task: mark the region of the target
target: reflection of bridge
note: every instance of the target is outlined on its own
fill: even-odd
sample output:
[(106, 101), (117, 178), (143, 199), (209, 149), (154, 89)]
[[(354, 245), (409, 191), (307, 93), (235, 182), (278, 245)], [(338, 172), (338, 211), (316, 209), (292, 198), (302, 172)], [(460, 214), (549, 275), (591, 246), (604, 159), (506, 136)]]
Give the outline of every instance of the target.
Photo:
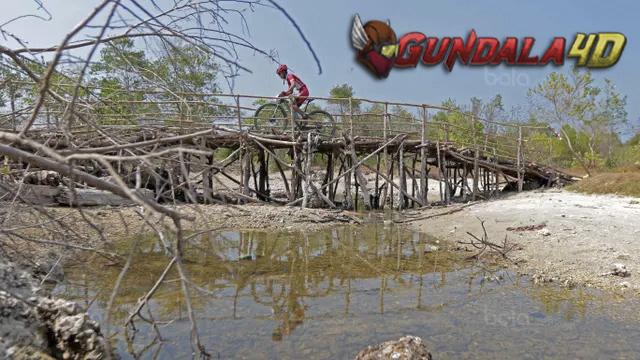
[[(373, 101), (364, 99), (336, 99), (316, 98), (311, 107), (328, 109), (338, 125), (334, 136), (296, 130), (292, 114), (275, 119), (289, 122), (284, 131), (253, 113), (265, 98), (243, 95), (171, 93), (152, 91), (129, 91), (108, 89), (111, 96), (79, 101), (77, 111), (71, 114), (57, 103), (46, 103), (43, 115), (34, 122), (40, 129), (29, 130), (30, 137), (59, 155), (74, 158), (79, 170), (95, 175), (108, 174), (107, 169), (96, 159), (100, 157), (109, 159), (117, 173), (131, 186), (141, 186), (154, 190), (157, 199), (197, 202), (268, 202), (294, 205), (354, 208), (360, 199), (367, 208), (423, 206), (430, 204), (428, 179), (437, 179), (440, 202), (448, 203), (457, 198), (485, 197), (504, 188), (522, 190), (528, 187), (549, 186), (572, 181), (572, 177), (539, 163), (549, 163), (552, 143), (548, 128), (490, 121), (471, 114), (436, 106)], [(48, 165), (38, 156), (27, 157), (23, 152), (3, 150), (0, 154), (49, 170), (61, 170)], [(17, 141), (22, 150), (32, 154), (39, 150), (36, 142)], [(369, 112), (355, 111), (354, 106), (365, 103), (371, 104)], [(2, 135), (3, 141), (15, 141), (10, 132)], [(103, 94), (107, 89), (94, 88), (94, 94)], [(276, 182), (280, 183), (281, 192), (272, 191)], [(13, 117), (13, 125), (20, 124), (21, 119)], [(54, 157), (48, 151), (42, 157)]]
[[(304, 322), (314, 323), (332, 319), (365, 318), (369, 315), (404, 315), (414, 313), (435, 312), (464, 303), (497, 289), (520, 288), (519, 276), (507, 277), (500, 283), (484, 281), (485, 276), (495, 275), (490, 271), (461, 260), (468, 255), (443, 252), (424, 253), (430, 246), (428, 236), (373, 224), (369, 228), (347, 227), (307, 235), (298, 233), (280, 234), (269, 232), (245, 232), (226, 240), (219, 234), (206, 233), (194, 237), (185, 248), (185, 266), (191, 286), (194, 315), (203, 328), (211, 328), (209, 335), (217, 340), (221, 332), (230, 331), (246, 336), (248, 330), (240, 324), (258, 323), (269, 328), (273, 340), (279, 340), (292, 333)], [(142, 243), (121, 286), (114, 308), (114, 320), (123, 321), (166, 268), (167, 258), (157, 245), (153, 241)], [(80, 262), (88, 267), (67, 272), (67, 283), (73, 282), (66, 294), (81, 303), (93, 304), (92, 313), (99, 316), (106, 308), (111, 289), (118, 280), (120, 269), (115, 267), (104, 268), (90, 262)], [(181, 291), (177, 271), (173, 269), (153, 297), (149, 306), (149, 314), (171, 338), (184, 335), (187, 316), (184, 295)], [(546, 287), (528, 289), (534, 298), (546, 304), (583, 302), (585, 293), (579, 292), (576, 298), (550, 294), (564, 289)], [(136, 342), (153, 341), (153, 331), (136, 331)], [(207, 253), (234, 254), (227, 262)], [(136, 321), (136, 328), (143, 329), (146, 316)], [(247, 254), (253, 254), (256, 260), (240, 260)]]

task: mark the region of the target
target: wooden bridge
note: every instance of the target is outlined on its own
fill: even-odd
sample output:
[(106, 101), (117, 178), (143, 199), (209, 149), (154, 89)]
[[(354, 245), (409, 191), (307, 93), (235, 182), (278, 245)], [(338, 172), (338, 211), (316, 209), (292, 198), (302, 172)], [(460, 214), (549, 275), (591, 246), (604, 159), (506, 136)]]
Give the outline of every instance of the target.
[[(402, 208), (443, 204), (492, 196), (501, 191), (561, 185), (576, 179), (549, 166), (555, 133), (546, 127), (496, 122), (456, 110), (438, 106), (375, 101), (364, 99), (315, 98), (308, 111), (323, 109), (328, 111), (335, 122), (336, 131), (329, 137), (324, 131), (301, 130), (294, 125), (317, 120), (296, 120), (290, 108), (278, 121), (286, 121), (286, 128), (272, 126), (255, 110), (273, 97), (219, 94), (171, 93), (160, 91), (131, 91), (86, 87), (86, 96), (70, 108), (68, 102), (52, 99), (47, 100), (38, 116), (33, 118), (28, 108), (0, 116), (0, 153), (5, 159), (2, 181), (6, 184), (22, 181), (35, 185), (47, 185), (40, 176), (32, 176), (39, 169), (57, 172), (64, 186), (80, 189), (95, 187), (112, 191), (111, 183), (132, 189), (146, 188), (152, 191), (154, 199), (159, 202), (224, 203), (266, 202), (275, 204), (354, 209)], [(114, 192), (123, 196), (131, 193), (121, 189)], [(357, 110), (367, 103), (369, 111)]]

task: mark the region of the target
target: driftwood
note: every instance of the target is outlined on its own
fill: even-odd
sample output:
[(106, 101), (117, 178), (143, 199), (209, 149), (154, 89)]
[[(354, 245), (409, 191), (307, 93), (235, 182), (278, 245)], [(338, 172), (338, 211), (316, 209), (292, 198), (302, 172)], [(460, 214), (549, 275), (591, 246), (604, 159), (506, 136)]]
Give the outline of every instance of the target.
[(4, 201), (12, 201), (18, 191), (22, 201), (35, 205), (46, 206), (57, 205), (58, 203), (57, 197), (60, 193), (61, 189), (60, 187), (54, 187), (43, 185), (17, 184), (12, 184), (2, 183), (0, 186), (0, 199)]
[[(131, 205), (135, 203), (129, 199), (119, 196), (106, 191), (91, 189), (76, 189), (62, 188), (57, 197), (57, 202), (62, 205), (77, 206), (116, 206)], [(141, 189), (133, 191), (139, 197), (152, 202), (153, 196), (153, 191), (146, 189)]]

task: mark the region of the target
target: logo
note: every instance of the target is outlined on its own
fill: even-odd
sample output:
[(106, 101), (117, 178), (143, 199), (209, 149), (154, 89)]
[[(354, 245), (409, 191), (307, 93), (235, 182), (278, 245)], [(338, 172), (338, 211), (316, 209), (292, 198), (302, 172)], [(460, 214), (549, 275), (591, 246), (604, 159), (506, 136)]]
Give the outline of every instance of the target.
[(372, 19), (363, 25), (360, 17), (356, 13), (351, 30), (352, 45), (357, 51), (357, 60), (379, 78), (387, 78), (392, 67), (416, 67), (419, 62), (427, 66), (433, 66), (444, 62), (444, 66), (451, 72), (456, 61), (464, 65), (480, 65), (497, 66), (503, 64), (510, 66), (545, 66), (552, 62), (556, 65), (564, 65), (565, 58), (577, 58), (576, 67), (607, 68), (617, 64), (626, 44), (626, 38), (622, 33), (606, 32), (588, 34), (578, 33), (568, 52), (566, 52), (566, 38), (556, 36), (543, 54), (532, 56), (531, 51), (535, 41), (535, 37), (525, 37), (521, 44), (516, 37), (507, 37), (502, 43), (495, 37), (478, 37), (473, 28), (466, 41), (460, 37), (447, 38), (428, 37), (418, 32), (412, 32), (404, 35), (398, 39), (388, 19), (386, 23)]
[(386, 23), (379, 21), (369, 21), (363, 26), (359, 16), (356, 13), (352, 28), (351, 36), (353, 45), (357, 50), (357, 59), (363, 64), (379, 78), (386, 78), (395, 62), (399, 49), (399, 45), (397, 41), (396, 34), (390, 26), (389, 19)]

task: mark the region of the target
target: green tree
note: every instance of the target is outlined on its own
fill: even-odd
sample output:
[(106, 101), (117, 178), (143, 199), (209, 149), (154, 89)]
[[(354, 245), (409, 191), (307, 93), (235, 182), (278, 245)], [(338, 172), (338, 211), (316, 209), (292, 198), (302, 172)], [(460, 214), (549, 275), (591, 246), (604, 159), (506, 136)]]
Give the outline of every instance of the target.
[(19, 83), (27, 80), (25, 76), (21, 73), (12, 68), (7, 60), (4, 56), (0, 56), (0, 108), (7, 107), (11, 114), (11, 117), (0, 122), (0, 126), (11, 128), (16, 131), (21, 122), (20, 118), (16, 112), (20, 109), (24, 98), (28, 92), (28, 86)]
[[(447, 140), (447, 132), (448, 134), (448, 141), (452, 142), (459, 147), (473, 146), (474, 127), (473, 116), (473, 110), (479, 111), (480, 107), (480, 101), (472, 99), (470, 106), (465, 106), (456, 102), (455, 99), (450, 98), (441, 103), (442, 107), (453, 110), (451, 111), (441, 110), (434, 114), (432, 120), (434, 123), (429, 132), (429, 139), (436, 139), (440, 141)], [(476, 136), (482, 134), (483, 124), (481, 121), (477, 121), (475, 126), (475, 132)]]
[[(608, 154), (601, 152), (603, 141), (608, 140), (608, 152), (611, 153), (615, 134), (627, 123), (625, 107), (626, 103), (626, 98), (615, 91), (615, 86), (606, 78), (604, 90), (596, 85), (590, 71), (581, 72), (578, 68), (574, 67), (569, 71), (569, 76), (555, 72), (551, 74), (541, 83), (529, 90), (527, 95), (531, 106), (531, 112), (534, 117), (552, 125), (561, 132), (573, 157), (585, 170), (589, 175), (589, 168), (602, 165), (604, 156)], [(575, 136), (571, 136), (567, 129), (575, 129)]]
[[(327, 100), (329, 104), (336, 106), (340, 113), (341, 114), (347, 114), (350, 112), (350, 108), (349, 101), (344, 99), (354, 98), (355, 94), (353, 87), (345, 83), (341, 85), (336, 85), (331, 88), (329, 97), (336, 100)], [(352, 100), (351, 105), (354, 113), (359, 113), (361, 109), (361, 100)], [(341, 100), (337, 100), (338, 99), (343, 99)]]
[(385, 111), (384, 105), (379, 103), (374, 103), (362, 111), (358, 114), (353, 116), (354, 135), (382, 137), (384, 135), (383, 128), (384, 122), (383, 115)]
[(218, 75), (220, 71), (220, 67), (209, 55), (190, 45), (182, 45), (168, 48), (162, 56), (153, 63), (154, 74), (159, 78), (161, 83), (169, 92), (158, 96), (159, 100), (172, 101), (170, 107), (174, 108), (180, 120), (201, 121), (210, 122), (220, 115), (236, 115), (236, 108), (221, 106), (221, 101), (214, 95), (221, 92), (218, 82)]
[(150, 100), (140, 91), (150, 87), (149, 82), (141, 75), (150, 70), (152, 62), (147, 57), (144, 51), (136, 48), (132, 39), (124, 38), (109, 43), (100, 51), (100, 58), (90, 69), (91, 82), (101, 89), (96, 93), (100, 104), (95, 110), (96, 115), (100, 117), (100, 122), (104, 124), (132, 124), (142, 119), (150, 117), (158, 113), (158, 106), (144, 103), (143, 100)]

